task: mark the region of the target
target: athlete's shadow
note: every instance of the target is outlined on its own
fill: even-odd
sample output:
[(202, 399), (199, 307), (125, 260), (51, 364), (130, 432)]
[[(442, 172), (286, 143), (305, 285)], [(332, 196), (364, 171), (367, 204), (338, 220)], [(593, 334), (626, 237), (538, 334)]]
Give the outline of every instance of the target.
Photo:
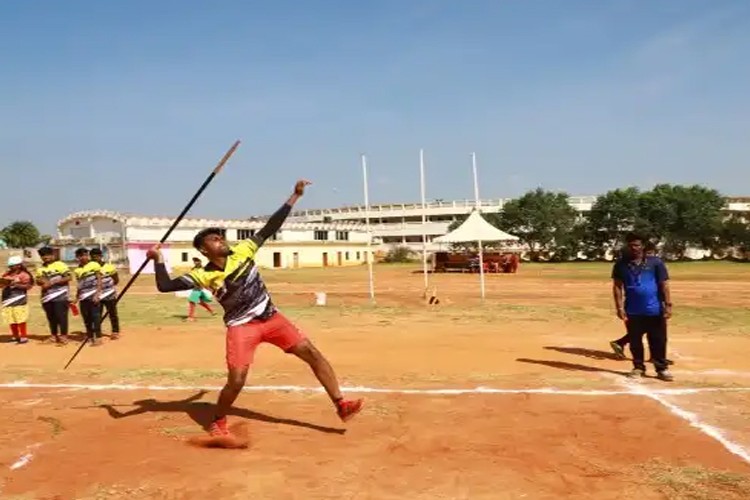
[(577, 347), (544, 346), (544, 349), (551, 350), (567, 354), (576, 355), (598, 360), (623, 360), (611, 352), (585, 348)]
[(608, 373), (626, 377), (628, 373), (619, 371), (584, 365), (559, 361), (547, 360), (539, 360), (524, 358), (518, 358), (516, 361), (525, 363), (541, 365), (569, 371), (576, 371), (600, 373)]
[[(199, 401), (208, 391), (202, 390), (194, 395), (182, 400), (174, 401), (158, 401), (154, 399), (138, 400), (127, 406), (138, 406), (134, 409), (126, 412), (119, 412), (114, 406), (126, 406), (124, 405), (114, 405), (102, 404), (94, 407), (106, 409), (111, 418), (117, 419), (150, 413), (185, 413), (197, 424), (207, 430), (211, 422), (213, 405), (209, 403)], [(295, 426), (332, 434), (344, 434), (347, 430), (338, 428), (327, 427), (292, 419), (279, 418), (250, 410), (232, 407), (227, 415), (270, 423)]]

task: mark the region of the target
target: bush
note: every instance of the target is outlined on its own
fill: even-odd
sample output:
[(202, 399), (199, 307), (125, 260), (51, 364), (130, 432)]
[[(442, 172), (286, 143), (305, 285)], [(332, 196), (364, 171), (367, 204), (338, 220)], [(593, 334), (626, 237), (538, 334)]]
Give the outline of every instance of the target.
[(413, 261), (412, 252), (408, 247), (404, 246), (398, 246), (390, 249), (384, 259), (384, 262), (389, 263), (407, 263)]

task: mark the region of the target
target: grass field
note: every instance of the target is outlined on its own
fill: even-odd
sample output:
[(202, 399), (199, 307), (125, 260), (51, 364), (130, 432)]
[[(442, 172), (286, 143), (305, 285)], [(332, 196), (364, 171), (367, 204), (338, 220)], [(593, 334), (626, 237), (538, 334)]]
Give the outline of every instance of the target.
[[(35, 297), (30, 330), (35, 340), (26, 346), (0, 343), (0, 393), (5, 403), (0, 409), (0, 499), (215, 498), (399, 498), (544, 499), (551, 498), (741, 499), (750, 487), (750, 265), (704, 262), (670, 264), (675, 314), (670, 323), (669, 354), (676, 380), (669, 384), (651, 378), (635, 381), (624, 378), (631, 362), (613, 360), (607, 342), (622, 335), (622, 326), (613, 315), (608, 264), (522, 265), (518, 275), (487, 275), (487, 299), (480, 301), (478, 275), (442, 274), (429, 277), (441, 301), (437, 306), (425, 305), (419, 265), (376, 265), (376, 304), (369, 303), (366, 267), (263, 272), (277, 306), (306, 332), (331, 361), (348, 393), (367, 398), (363, 414), (342, 425), (307, 367), (269, 345), (259, 348), (247, 391), (239, 398), (231, 420), (246, 423), (252, 441), (248, 450), (209, 450), (187, 446), (186, 439), (203, 431), (224, 376), (224, 340), (222, 322), (199, 309), (197, 323), (185, 323), (186, 301), (171, 294), (156, 295), (152, 276), (141, 277), (121, 305), (123, 339), (84, 349), (69, 370), (61, 369), (77, 347), (45, 344), (46, 327)], [(327, 292), (328, 306), (314, 306), (314, 292)], [(71, 318), (74, 332), (80, 330), (80, 318)]]

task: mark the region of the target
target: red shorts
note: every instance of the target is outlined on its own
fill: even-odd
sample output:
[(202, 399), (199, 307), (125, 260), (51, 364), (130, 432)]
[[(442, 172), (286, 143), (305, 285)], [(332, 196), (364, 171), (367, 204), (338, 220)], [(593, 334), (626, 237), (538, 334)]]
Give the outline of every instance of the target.
[(227, 328), (226, 337), (226, 359), (228, 368), (246, 368), (252, 364), (255, 351), (260, 343), (265, 342), (273, 344), (286, 352), (293, 348), (306, 338), (302, 332), (284, 316), (279, 311), (266, 320), (257, 320), (237, 326), (231, 326)]

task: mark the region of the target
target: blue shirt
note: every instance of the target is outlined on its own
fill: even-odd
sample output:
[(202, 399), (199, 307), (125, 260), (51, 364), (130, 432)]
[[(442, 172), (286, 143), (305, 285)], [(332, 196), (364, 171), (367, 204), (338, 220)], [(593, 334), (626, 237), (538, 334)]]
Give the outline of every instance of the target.
[(645, 257), (643, 261), (639, 264), (626, 259), (620, 259), (614, 265), (612, 271), (612, 278), (623, 283), (625, 294), (625, 313), (630, 316), (662, 316), (662, 297), (659, 285), (669, 279), (666, 267), (662, 260), (657, 257)]

